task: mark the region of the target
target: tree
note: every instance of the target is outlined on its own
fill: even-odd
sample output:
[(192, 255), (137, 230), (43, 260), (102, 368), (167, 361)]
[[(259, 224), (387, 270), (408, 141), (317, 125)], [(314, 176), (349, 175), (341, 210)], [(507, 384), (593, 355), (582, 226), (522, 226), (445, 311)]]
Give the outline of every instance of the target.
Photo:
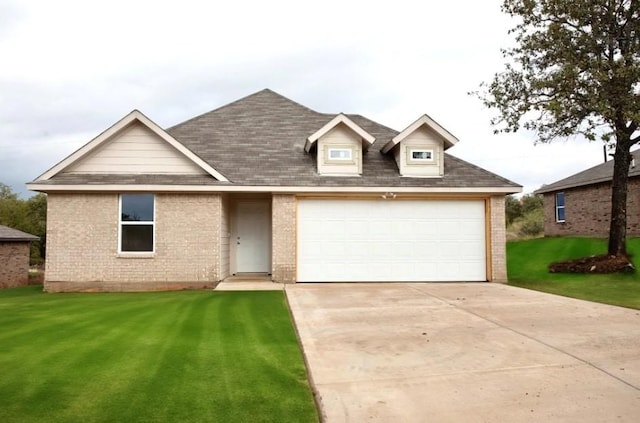
[(525, 194), (520, 200), (522, 208), (522, 214), (525, 215), (533, 211), (538, 210), (543, 210), (543, 196), (534, 194)]
[(505, 209), (506, 225), (508, 226), (512, 224), (516, 219), (522, 216), (522, 204), (514, 195), (510, 195), (506, 197), (505, 205)]
[(32, 264), (41, 264), (45, 256), (46, 234), (46, 216), (47, 206), (45, 194), (40, 193), (26, 200), (22, 200), (6, 185), (0, 182), (0, 224), (7, 226), (38, 236), (40, 240), (31, 243), (31, 251), (30, 255)]
[(590, 140), (600, 139), (610, 145), (615, 144), (612, 183), (611, 217), (608, 248), (609, 255), (626, 255), (626, 211), (628, 172), (631, 160), (630, 148), (639, 141), (640, 107), (640, 0), (504, 0), (501, 10), (516, 19), (517, 25), (509, 32), (515, 36), (515, 47), (501, 50), (507, 62), (503, 71), (496, 74), (490, 83), (481, 84), (481, 91), (475, 93), (487, 107), (497, 110), (498, 114), (491, 121), (497, 132), (515, 132), (522, 128), (535, 132), (540, 143), (581, 134)]

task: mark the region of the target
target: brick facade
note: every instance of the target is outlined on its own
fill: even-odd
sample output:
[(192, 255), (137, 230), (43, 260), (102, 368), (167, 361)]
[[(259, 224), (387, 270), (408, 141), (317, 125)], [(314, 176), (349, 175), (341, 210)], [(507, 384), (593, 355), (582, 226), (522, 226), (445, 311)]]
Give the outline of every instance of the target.
[[(565, 222), (556, 222), (555, 211), (555, 192), (544, 193), (544, 228), (545, 236), (580, 236), (607, 237), (609, 232), (611, 199), (611, 183), (602, 183), (586, 186), (563, 190), (557, 192), (564, 192), (565, 200)], [(640, 178), (633, 178), (629, 180), (627, 205), (627, 234), (633, 236), (640, 236)]]
[(0, 288), (7, 288), (28, 285), (29, 259), (30, 250), (29, 247), (29, 242), (17, 241), (0, 241)]
[(118, 254), (118, 229), (119, 194), (52, 194), (48, 195), (48, 215), (47, 236), (48, 250), (45, 278), (45, 291), (91, 290), (130, 291), (213, 287), (222, 278), (220, 261), (221, 217), (222, 200), (219, 194), (157, 194), (155, 198), (156, 217), (155, 222), (155, 253), (137, 257), (130, 254)]
[[(48, 194), (48, 252), (45, 279), (45, 291), (130, 291), (163, 290), (212, 287), (229, 274), (229, 228), (230, 208), (233, 198), (216, 194), (156, 194), (155, 199), (156, 214), (155, 225), (155, 253), (139, 256), (118, 253), (118, 226), (119, 194)], [(295, 194), (272, 194), (272, 278), (275, 282), (295, 283), (297, 278), (297, 202)], [(488, 280), (502, 283), (507, 280), (504, 196), (493, 196), (488, 201), (488, 258)]]
[(272, 279), (277, 282), (286, 283), (295, 283), (297, 278), (296, 263), (297, 263), (296, 250), (296, 237), (297, 219), (296, 215), (297, 205), (295, 195), (274, 194), (272, 198)]
[(490, 220), (489, 224), (490, 242), (490, 260), (491, 270), (488, 276), (489, 281), (503, 283), (507, 281), (506, 243), (505, 196), (493, 196), (490, 200)]

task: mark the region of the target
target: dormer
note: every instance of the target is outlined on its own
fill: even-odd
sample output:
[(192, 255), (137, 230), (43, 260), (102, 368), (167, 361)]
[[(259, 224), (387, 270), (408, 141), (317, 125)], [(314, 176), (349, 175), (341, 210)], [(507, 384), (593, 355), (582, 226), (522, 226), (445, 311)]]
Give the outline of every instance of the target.
[(315, 145), (317, 152), (317, 167), (319, 175), (350, 176), (362, 175), (362, 154), (374, 143), (375, 138), (368, 133), (345, 115), (339, 114), (312, 135), (308, 137), (305, 146), (305, 151), (310, 152)]
[(393, 152), (401, 176), (412, 177), (442, 177), (444, 173), (444, 151), (457, 143), (458, 139), (432, 119), (425, 114), (392, 139), (381, 149), (381, 153)]

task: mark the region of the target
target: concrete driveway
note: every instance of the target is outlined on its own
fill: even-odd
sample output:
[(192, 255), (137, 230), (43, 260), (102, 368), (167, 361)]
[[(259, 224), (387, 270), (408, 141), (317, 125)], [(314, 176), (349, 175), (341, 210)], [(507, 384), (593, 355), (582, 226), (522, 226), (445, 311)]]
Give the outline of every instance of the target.
[(576, 300), (498, 284), (420, 284), (396, 283), (392, 284), (299, 284), (286, 286), (286, 292), (302, 343), (324, 420), (331, 422), (640, 422), (640, 311)]

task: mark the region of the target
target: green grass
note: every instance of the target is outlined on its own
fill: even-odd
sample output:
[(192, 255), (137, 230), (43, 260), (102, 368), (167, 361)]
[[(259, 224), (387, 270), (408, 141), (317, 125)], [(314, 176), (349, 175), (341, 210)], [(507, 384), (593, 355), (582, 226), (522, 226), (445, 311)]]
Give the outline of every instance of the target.
[(310, 422), (318, 420), (301, 353), (282, 292), (226, 292), (192, 291), (156, 293), (66, 294), (44, 294), (38, 285), (0, 291), (0, 418), (1, 422), (206, 422)]
[[(633, 308), (640, 309), (640, 276), (638, 272), (631, 274), (610, 274), (606, 275), (590, 274), (567, 274), (549, 273), (547, 267), (551, 262), (607, 253), (607, 240), (587, 238), (559, 237), (561, 238), (541, 238), (522, 241), (512, 241), (507, 243), (507, 253), (509, 284), (526, 288), (533, 289), (576, 298)], [(640, 238), (628, 239), (627, 248), (634, 265), (638, 265), (640, 258)]]

